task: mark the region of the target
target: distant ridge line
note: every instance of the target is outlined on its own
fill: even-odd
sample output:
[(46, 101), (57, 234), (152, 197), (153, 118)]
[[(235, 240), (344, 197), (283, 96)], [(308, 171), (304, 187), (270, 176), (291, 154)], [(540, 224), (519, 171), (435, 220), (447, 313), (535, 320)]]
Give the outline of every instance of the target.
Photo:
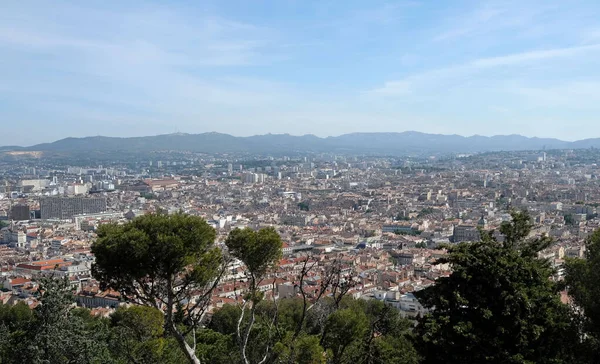
[(82, 152), (104, 150), (130, 152), (144, 152), (168, 150), (213, 153), (232, 153), (236, 152), (259, 153), (310, 152), (346, 152), (350, 150), (357, 153), (388, 154), (427, 153), (472, 153), (494, 151), (543, 150), (556, 149), (580, 149), (600, 146), (600, 138), (587, 139), (570, 142), (552, 138), (527, 137), (515, 134), (509, 135), (484, 136), (476, 135), (466, 137), (458, 135), (431, 134), (413, 131), (399, 132), (353, 133), (321, 138), (311, 134), (299, 136), (287, 134), (269, 134), (239, 137), (217, 132), (210, 132), (198, 134), (178, 133), (139, 137), (113, 137), (97, 136), (77, 138), (69, 137), (49, 143), (44, 143), (26, 147), (10, 146), (0, 147), (0, 151)]

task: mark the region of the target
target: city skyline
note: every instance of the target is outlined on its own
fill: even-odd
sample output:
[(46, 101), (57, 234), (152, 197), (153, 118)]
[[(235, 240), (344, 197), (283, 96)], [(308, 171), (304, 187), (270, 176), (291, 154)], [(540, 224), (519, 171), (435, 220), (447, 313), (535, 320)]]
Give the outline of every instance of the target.
[(594, 67), (600, 55), (600, 29), (596, 24), (600, 6), (592, 1), (532, 1), (455, 2), (450, 5), (414, 1), (384, 2), (345, 2), (343, 7), (335, 2), (286, 2), (251, 4), (243, 2), (159, 5), (148, 2), (61, 3), (49, 8), (37, 2), (0, 4), (0, 117), (12, 137), (2, 145), (31, 145), (65, 138), (97, 135), (116, 136), (143, 136), (177, 132), (200, 133), (213, 131), (241, 136), (271, 133), (312, 134), (322, 137), (357, 132), (399, 132), (413, 130), (428, 133), (471, 135), (518, 135), (556, 138), (569, 141), (600, 136), (600, 128), (592, 116), (600, 110), (596, 90), (600, 82), (600, 72)]

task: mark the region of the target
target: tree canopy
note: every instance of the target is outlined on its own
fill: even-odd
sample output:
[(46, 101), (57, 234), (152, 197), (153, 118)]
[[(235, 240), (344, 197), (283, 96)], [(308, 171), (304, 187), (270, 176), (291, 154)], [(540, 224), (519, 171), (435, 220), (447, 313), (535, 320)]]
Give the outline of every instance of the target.
[[(101, 282), (104, 288), (110, 288), (118, 291), (136, 303), (152, 307), (163, 312), (165, 330), (173, 334), (191, 363), (199, 362), (194, 352), (195, 344), (189, 344), (185, 336), (198, 327), (206, 311), (213, 290), (224, 267), (221, 250), (214, 246), (215, 232), (204, 220), (198, 217), (178, 213), (173, 215), (155, 214), (141, 216), (123, 225), (112, 224), (102, 225), (98, 231), (98, 239), (91, 247), (96, 259), (93, 269), (93, 276)], [(185, 310), (184, 315), (191, 324), (189, 328), (181, 329), (176, 325), (174, 314), (177, 307)]]
[(274, 266), (280, 260), (282, 253), (282, 242), (280, 237), (274, 228), (270, 227), (255, 231), (249, 228), (232, 230), (225, 243), (231, 255), (242, 261), (245, 265), (252, 279), (259, 280), (263, 278), (268, 269)]
[(591, 362), (600, 362), (600, 285), (598, 284), (600, 281), (600, 230), (596, 230), (593, 234), (588, 237), (585, 245), (586, 249), (584, 259), (578, 258), (567, 259), (565, 267), (565, 277), (564, 284), (568, 291), (574, 302), (580, 310), (579, 318), (582, 322), (582, 330), (585, 337), (585, 342), (589, 357)]
[(498, 242), (491, 233), (483, 233), (481, 242), (463, 243), (449, 247), (448, 256), (439, 261), (451, 264), (452, 270), (451, 276), (439, 278), (433, 286), (415, 293), (421, 303), (432, 311), (424, 317), (416, 329), (417, 343), (426, 363), (571, 363), (570, 349), (576, 338), (572, 333), (573, 328), (569, 308), (561, 303), (556, 285), (551, 279), (554, 272), (548, 261), (538, 258), (537, 253), (550, 245), (551, 241), (546, 238), (527, 240), (532, 225), (529, 216), (526, 212), (512, 212), (512, 222), (503, 224), (500, 229), (504, 237), (504, 242)]

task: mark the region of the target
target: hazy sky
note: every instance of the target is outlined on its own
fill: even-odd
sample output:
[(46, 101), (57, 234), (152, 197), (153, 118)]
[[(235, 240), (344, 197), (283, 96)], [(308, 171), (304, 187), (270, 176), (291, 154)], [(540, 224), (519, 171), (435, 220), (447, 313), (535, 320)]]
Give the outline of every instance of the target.
[(417, 131), (468, 135), (519, 134), (572, 140), (600, 136), (600, 4), (599, 0), (435, 1), (271, 0), (146, 2), (136, 1), (27, 1), (0, 1), (0, 124), (3, 137), (0, 145), (29, 145), (70, 136), (108, 135), (127, 136), (180, 132), (194, 133), (216, 131), (240, 136), (267, 133), (315, 134), (323, 136), (362, 131)]

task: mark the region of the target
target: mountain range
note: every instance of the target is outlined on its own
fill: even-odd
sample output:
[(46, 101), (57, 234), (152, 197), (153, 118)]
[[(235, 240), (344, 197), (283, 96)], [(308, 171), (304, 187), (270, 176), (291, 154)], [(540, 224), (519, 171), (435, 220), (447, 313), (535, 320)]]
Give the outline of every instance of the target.
[(48, 143), (39, 144), (27, 147), (10, 146), (0, 147), (0, 151), (82, 152), (104, 151), (119, 152), (184, 151), (211, 153), (279, 153), (322, 152), (397, 155), (421, 153), (471, 153), (491, 151), (507, 151), (553, 149), (578, 149), (594, 147), (600, 147), (600, 138), (587, 139), (570, 142), (552, 138), (531, 138), (518, 135), (480, 136), (476, 135), (468, 137), (457, 135), (430, 134), (411, 131), (396, 133), (354, 133), (322, 138), (312, 135), (295, 136), (287, 134), (270, 134), (245, 137), (240, 137), (214, 132), (198, 134), (178, 133), (152, 136), (123, 138), (98, 136), (78, 138), (71, 137)]

